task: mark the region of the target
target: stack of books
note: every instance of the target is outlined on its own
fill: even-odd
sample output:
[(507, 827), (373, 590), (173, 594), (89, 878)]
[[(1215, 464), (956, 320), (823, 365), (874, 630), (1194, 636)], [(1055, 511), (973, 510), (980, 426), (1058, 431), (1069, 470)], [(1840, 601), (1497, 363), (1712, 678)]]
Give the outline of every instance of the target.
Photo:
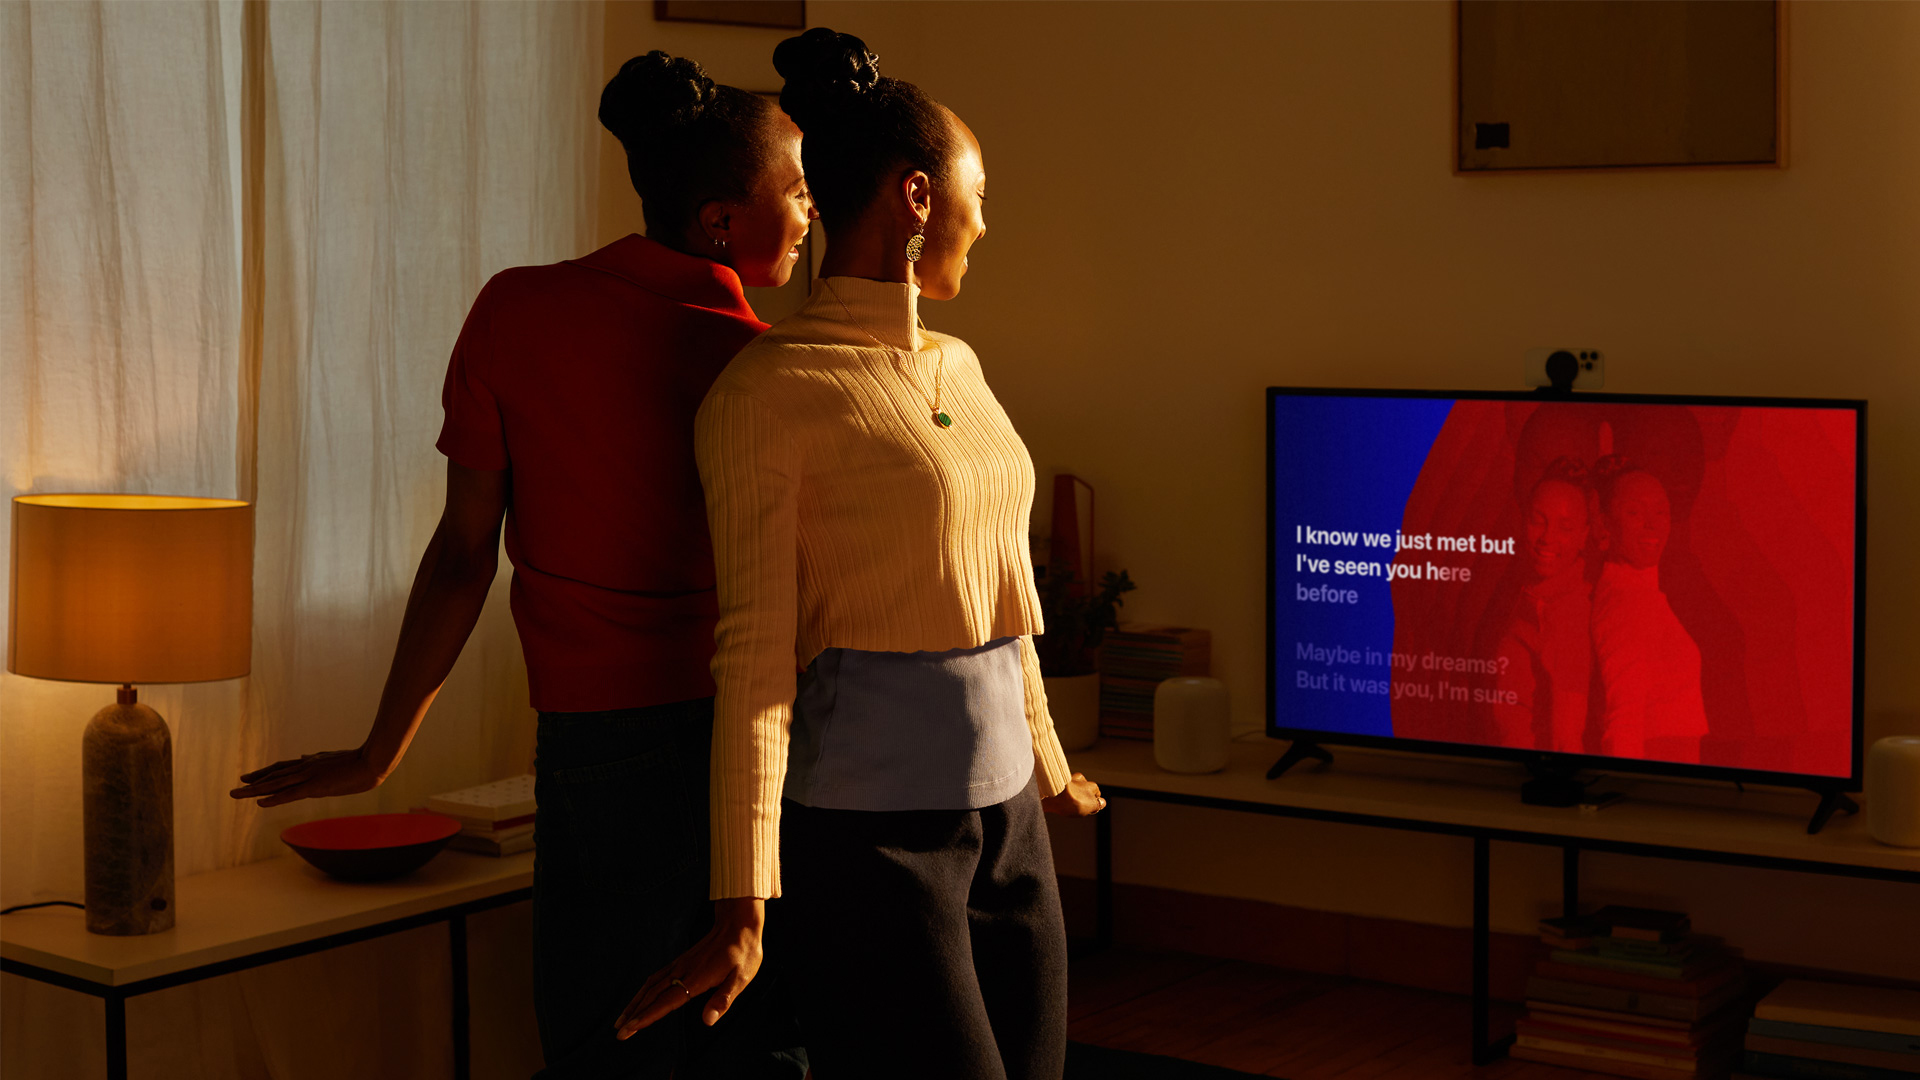
[(535, 815), (534, 776), (528, 774), (432, 797), (427, 802), (424, 810), (454, 818), (461, 823), (462, 831), (453, 838), (450, 847), (499, 857), (529, 850), (534, 846)]
[(1819, 1080), (1913, 1080), (1920, 1072), (1920, 991), (1788, 980), (1762, 999), (1747, 1027), (1741, 1077), (1812, 1078)]
[(1715, 940), (1694, 934), (1686, 914), (1612, 905), (1588, 916), (1542, 920), (1539, 932), (1552, 952), (1538, 963), (1528, 985), (1528, 1012), (1517, 1024), (1514, 1057), (1644, 1080), (1680, 1080), (1724, 1076), (1737, 1054), (1746, 985), (1744, 966), (1736, 953)]
[(1100, 734), (1104, 737), (1151, 739), (1155, 689), (1162, 680), (1182, 676), (1206, 676), (1210, 672), (1211, 632), (1201, 629), (1128, 623), (1106, 634), (1100, 652)]

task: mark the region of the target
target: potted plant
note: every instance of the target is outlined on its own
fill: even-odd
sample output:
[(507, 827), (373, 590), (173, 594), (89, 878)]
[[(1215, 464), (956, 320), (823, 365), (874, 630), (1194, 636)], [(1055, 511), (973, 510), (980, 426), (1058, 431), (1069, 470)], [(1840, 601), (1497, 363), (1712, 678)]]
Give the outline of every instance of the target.
[(1039, 584), (1045, 632), (1034, 639), (1050, 712), (1064, 750), (1084, 750), (1097, 740), (1099, 721), (1099, 681), (1096, 652), (1107, 631), (1117, 627), (1117, 610), (1124, 602), (1122, 595), (1137, 588), (1125, 570), (1105, 573), (1096, 592), (1077, 587), (1073, 571), (1057, 568), (1043, 575)]

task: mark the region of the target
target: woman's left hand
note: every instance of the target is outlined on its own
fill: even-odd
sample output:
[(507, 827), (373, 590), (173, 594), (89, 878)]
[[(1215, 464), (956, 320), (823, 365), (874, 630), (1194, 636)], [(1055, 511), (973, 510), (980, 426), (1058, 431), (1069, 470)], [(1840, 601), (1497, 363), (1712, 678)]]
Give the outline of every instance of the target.
[(614, 1024), (617, 1038), (622, 1040), (711, 990), (702, 1019), (708, 1027), (718, 1022), (759, 971), (763, 958), (762, 939), (766, 904), (761, 898), (743, 897), (716, 901), (713, 928), (694, 946), (662, 970), (651, 975)]
[(1059, 793), (1042, 800), (1043, 809), (1049, 813), (1067, 816), (1085, 817), (1094, 815), (1106, 807), (1106, 800), (1101, 796), (1098, 785), (1086, 779), (1083, 773), (1074, 772), (1066, 787)]

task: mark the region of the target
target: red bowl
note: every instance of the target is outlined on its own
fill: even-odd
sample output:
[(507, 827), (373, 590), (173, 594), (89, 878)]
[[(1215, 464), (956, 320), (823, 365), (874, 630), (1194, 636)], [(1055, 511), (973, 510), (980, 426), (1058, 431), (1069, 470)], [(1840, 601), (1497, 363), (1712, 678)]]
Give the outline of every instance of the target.
[(440, 814), (415, 812), (348, 816), (317, 820), (289, 827), (281, 832), (281, 839), (315, 867), (336, 878), (351, 881), (377, 881), (397, 877), (418, 869), (440, 852), (461, 829), (460, 822)]

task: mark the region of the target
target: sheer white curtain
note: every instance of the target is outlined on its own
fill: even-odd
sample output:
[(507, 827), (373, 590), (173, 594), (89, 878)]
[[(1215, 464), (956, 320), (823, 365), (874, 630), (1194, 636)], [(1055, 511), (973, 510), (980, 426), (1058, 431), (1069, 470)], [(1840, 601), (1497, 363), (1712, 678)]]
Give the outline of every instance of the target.
[[(488, 276), (508, 266), (580, 255), (591, 246), (598, 67), (598, 8), (562, 3), (390, 4), (275, 3), (267, 7), (264, 148), (264, 271), (254, 669), (244, 750), (256, 762), (358, 744), (373, 713), (415, 566), (441, 510), (445, 461), (435, 450), (445, 362), (469, 305)], [(477, 631), (401, 768), (362, 809), (401, 809), (476, 778), (526, 771), (533, 747), (524, 671), (507, 607), (503, 576)], [(314, 810), (295, 804), (255, 814), (254, 852), (272, 851), (281, 824)]]
[[(233, 497), (238, 493), (240, 338), (238, 138), (240, 8), (209, 4), (0, 4), (0, 444), (7, 496), (34, 491), (134, 491)], [(112, 699), (109, 687), (53, 683), (0, 674), (0, 902), (79, 897), (81, 882), (79, 738), (90, 715)], [(167, 718), (176, 740), (176, 862), (184, 874), (234, 858), (226, 826), (233, 813), (211, 794), (237, 762), (239, 684), (143, 688), (143, 698)], [(10, 543), (10, 506), (0, 533)]]
[[(487, 277), (505, 267), (578, 255), (591, 247), (602, 14), (598, 3), (14, 2), (0, 2), (0, 455), (7, 496), (32, 491), (155, 491), (257, 499), (253, 675), (230, 684), (141, 688), (175, 733), (176, 862), (182, 875), (279, 853), (279, 829), (303, 818), (409, 807), (433, 792), (526, 769), (533, 742), (524, 671), (501, 586), (400, 771), (374, 794), (262, 811), (226, 797), (239, 770), (284, 756), (357, 744), (376, 703), (414, 566), (441, 508), (444, 462), (434, 450), (443, 367), (467, 307)], [(135, 1054), (193, 1076), (415, 1076), (444, 1072), (444, 937), (415, 935), (136, 1000), (130, 1010)], [(0, 904), (81, 895), (78, 741), (88, 716), (110, 699), (107, 687), (56, 684), (0, 675)], [(60, 1031), (66, 1003), (23, 995), (8, 977), (6, 1071), (41, 1076), (90, 1074)], [(97, 1020), (68, 1031), (80, 1043), (98, 1042)]]

